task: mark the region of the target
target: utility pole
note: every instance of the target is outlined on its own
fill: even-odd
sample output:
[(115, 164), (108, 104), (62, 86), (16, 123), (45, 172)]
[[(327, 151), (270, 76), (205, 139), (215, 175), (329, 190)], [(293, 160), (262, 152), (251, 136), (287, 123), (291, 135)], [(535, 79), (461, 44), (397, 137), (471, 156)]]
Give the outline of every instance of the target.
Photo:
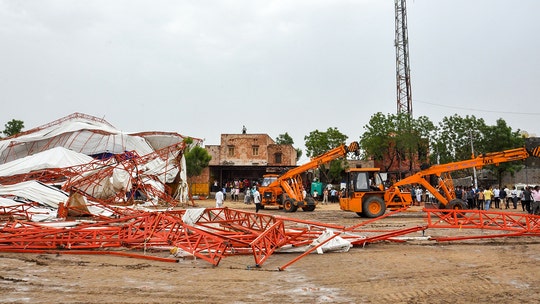
[(408, 43), (407, 17), (406, 10), (406, 0), (395, 0), (395, 37), (396, 59), (396, 71), (397, 93), (397, 114), (404, 113), (410, 115), (411, 118), (413, 114), (412, 107), (412, 96), (410, 76), (409, 50)]
[[(475, 157), (475, 155), (473, 143), (472, 130), (469, 130), (470, 139), (471, 151), (472, 155), (471, 159), (474, 159)], [(473, 167), (473, 169), (474, 185), (475, 189), (478, 189), (477, 175), (476, 171), (476, 167)]]

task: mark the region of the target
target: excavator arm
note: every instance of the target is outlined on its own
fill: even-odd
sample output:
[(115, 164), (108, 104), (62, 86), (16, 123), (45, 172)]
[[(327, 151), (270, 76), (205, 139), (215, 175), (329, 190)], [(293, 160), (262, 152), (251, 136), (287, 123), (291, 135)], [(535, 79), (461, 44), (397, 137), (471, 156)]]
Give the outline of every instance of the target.
[(276, 203), (277, 200), (276, 193), (282, 193), (286, 195), (287, 204), (295, 204), (295, 206), (286, 209), (291, 210), (295, 210), (296, 205), (302, 206), (304, 200), (302, 192), (303, 186), (301, 174), (309, 170), (314, 169), (333, 160), (344, 157), (349, 153), (359, 154), (359, 146), (358, 142), (353, 142), (347, 146), (344, 144), (329, 151), (319, 156), (313, 158), (308, 162), (295, 168), (289, 170), (281, 175), (274, 181), (263, 188), (263, 193), (269, 193), (266, 195), (266, 200), (269, 204)]
[[(540, 157), (540, 146), (533, 149), (529, 152), (526, 148), (519, 148), (507, 150), (500, 152), (493, 152), (480, 155), (467, 160), (432, 166), (415, 174), (396, 182), (392, 187), (397, 187), (405, 185), (416, 184), (420, 184), (433, 194), (438, 201), (446, 206), (450, 202), (456, 198), (452, 180), (450, 173), (456, 171), (475, 167), (479, 169), (486, 165), (497, 165), (501, 163), (514, 161), (523, 160), (531, 156)], [(438, 181), (437, 188), (430, 184), (428, 179), (432, 175), (437, 176)]]
[(342, 145), (327, 152), (319, 156), (315, 157), (308, 162), (302, 165), (292, 169), (286, 172), (279, 177), (277, 183), (279, 183), (279, 180), (288, 179), (298, 175), (312, 169), (314, 169), (320, 166), (338, 158), (346, 156), (350, 152), (354, 153), (358, 153), (359, 149), (359, 145), (357, 142), (353, 142), (348, 146)]

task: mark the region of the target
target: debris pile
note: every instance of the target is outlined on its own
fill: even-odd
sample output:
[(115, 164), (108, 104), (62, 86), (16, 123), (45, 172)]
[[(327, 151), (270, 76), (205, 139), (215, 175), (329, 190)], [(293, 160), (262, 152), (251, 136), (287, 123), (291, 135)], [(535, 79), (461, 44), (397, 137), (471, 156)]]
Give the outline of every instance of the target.
[(183, 209), (171, 208), (187, 201), (187, 184), (183, 152), (186, 148), (184, 137), (178, 134), (158, 132), (126, 134), (116, 130), (104, 120), (77, 113), (52, 123), (0, 141), (0, 252), (30, 252), (80, 254), (111, 254), (174, 262), (186, 256), (202, 259), (216, 266), (226, 256), (241, 254), (254, 255), (254, 267), (259, 267), (273, 254), (279, 252), (296, 252), (300, 254), (278, 269), (283, 270), (309, 253), (346, 252), (352, 247), (383, 241), (403, 242), (405, 235), (429, 229), (476, 229), (482, 232), (478, 235), (424, 238), (441, 242), (467, 239), (540, 235), (540, 216), (516, 213), (475, 210), (448, 210), (424, 209), (427, 224), (402, 229), (372, 230), (366, 228), (370, 224), (403, 211), (397, 210), (350, 227), (224, 208), (203, 208)]
[[(118, 130), (104, 120), (80, 113), (75, 113), (50, 123), (18, 134), (0, 141), (0, 207), (3, 211), (2, 216), (24, 216), (31, 221), (46, 221), (55, 218), (59, 205), (67, 210), (67, 216), (83, 215), (100, 216), (105, 218), (131, 212), (130, 208), (118, 208), (118, 206), (134, 206), (143, 204), (155, 206), (163, 205), (172, 206), (186, 202), (188, 194), (185, 160), (183, 154), (186, 147), (185, 137), (179, 134), (166, 132), (151, 132), (128, 134)], [(192, 145), (200, 144), (201, 140), (193, 138)]]

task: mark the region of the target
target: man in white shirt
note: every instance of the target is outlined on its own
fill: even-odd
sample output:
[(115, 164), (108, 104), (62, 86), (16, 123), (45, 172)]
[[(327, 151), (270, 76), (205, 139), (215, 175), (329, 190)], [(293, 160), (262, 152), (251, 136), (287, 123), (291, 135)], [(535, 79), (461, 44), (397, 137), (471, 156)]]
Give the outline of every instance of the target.
[(261, 201), (260, 194), (257, 188), (258, 187), (254, 187), (253, 198), (253, 200), (255, 204), (256, 210), (256, 214), (261, 208)]

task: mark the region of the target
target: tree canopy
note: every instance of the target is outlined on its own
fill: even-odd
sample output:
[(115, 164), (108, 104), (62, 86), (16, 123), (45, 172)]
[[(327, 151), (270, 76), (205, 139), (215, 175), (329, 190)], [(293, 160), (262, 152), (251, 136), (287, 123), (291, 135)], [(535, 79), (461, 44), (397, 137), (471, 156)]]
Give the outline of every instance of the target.
[(428, 163), (429, 147), (429, 139), (436, 128), (428, 118), (423, 116), (416, 119), (411, 118), (408, 114), (391, 114), (385, 115), (379, 112), (373, 115), (368, 124), (363, 127), (365, 131), (360, 138), (360, 144), (363, 151), (363, 159), (371, 158), (380, 161), (385, 160), (382, 170), (387, 171), (396, 163), (406, 165), (409, 171), (412, 170), (413, 158), (422, 163)]
[(8, 137), (20, 133), (24, 128), (24, 122), (20, 120), (12, 119), (12, 120), (6, 123), (4, 131), (2, 133)]
[(322, 154), (345, 143), (348, 138), (349, 137), (342, 133), (336, 128), (329, 127), (326, 131), (322, 132), (318, 130), (311, 131), (309, 135), (304, 137), (306, 149), (306, 153), (308, 157), (314, 157)]
[[(294, 144), (294, 140), (292, 138), (288, 133), (288, 132), (283, 133), (285, 134), (281, 134), (276, 137), (276, 144), (285, 145), (289, 144), (292, 145)], [(296, 160), (298, 161), (302, 155), (302, 150), (299, 148), (295, 148), (296, 152)]]
[[(493, 126), (487, 125), (483, 119), (468, 115), (463, 117), (456, 114), (445, 117), (436, 127), (427, 117), (411, 118), (406, 114), (388, 114), (376, 113), (371, 118), (368, 124), (364, 127), (365, 131), (360, 140), (360, 145), (363, 151), (363, 157), (378, 160), (385, 160), (383, 171), (388, 171), (394, 162), (409, 160), (409, 172), (413, 169), (411, 165), (414, 157), (425, 168), (431, 164), (442, 164), (465, 160), (484, 153), (497, 152), (524, 146), (524, 140), (519, 129), (514, 131), (506, 123), (501, 117)], [(514, 173), (522, 167), (520, 162), (507, 162), (494, 166), (484, 167), (496, 174), (499, 184), (502, 176), (505, 172)], [(467, 170), (452, 172), (453, 177), (460, 177), (471, 172)]]
[[(307, 156), (314, 157), (321, 155), (332, 149), (344, 144), (348, 137), (342, 133), (336, 128), (332, 128), (330, 127), (324, 132), (317, 130), (310, 132), (310, 135), (304, 136)], [(330, 162), (328, 171), (324, 164), (320, 166), (319, 170), (326, 178), (330, 182), (334, 181), (339, 179), (344, 169), (344, 163), (342, 159), (337, 159)]]
[(278, 135), (278, 137), (276, 137), (276, 144), (283, 145), (289, 144), (292, 145), (294, 144), (294, 141), (290, 135), (289, 135), (287, 131), (286, 133)]
[[(204, 168), (208, 167), (209, 163), (212, 158), (209, 154), (207, 150), (203, 148), (198, 145), (187, 149), (185, 153), (186, 163), (186, 172), (188, 177), (197, 176), (201, 174)], [(186, 143), (189, 147), (193, 141), (191, 138), (186, 139)]]

